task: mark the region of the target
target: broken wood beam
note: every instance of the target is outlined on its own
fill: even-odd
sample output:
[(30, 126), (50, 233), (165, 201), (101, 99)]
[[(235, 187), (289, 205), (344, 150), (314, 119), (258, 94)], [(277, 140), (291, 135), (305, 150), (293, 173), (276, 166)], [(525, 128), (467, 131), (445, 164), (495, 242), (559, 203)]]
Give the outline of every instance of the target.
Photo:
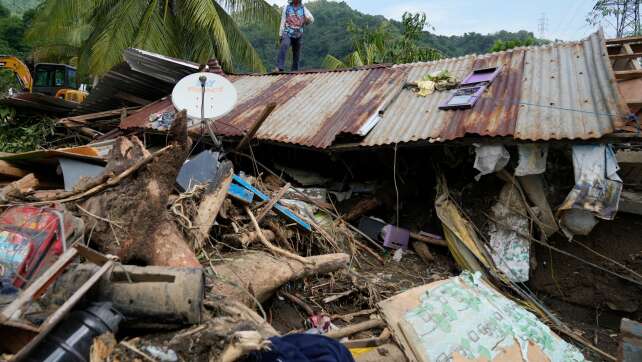
[(253, 125), (250, 129), (244, 136), (237, 146), (235, 150), (240, 151), (247, 147), (258, 131), (263, 124), (276, 107), (278, 105), (275, 103), (269, 103), (265, 108), (263, 112), (257, 121)]
[(342, 218), (344, 220), (349, 222), (355, 220), (360, 217), (368, 213), (369, 213), (375, 209), (380, 206), (380, 201), (376, 198), (372, 197), (372, 198), (363, 199), (357, 202)]
[(636, 52), (632, 53), (628, 53), (614, 54), (608, 56), (612, 60), (631, 59), (641, 58), (642, 56), (642, 52)]
[(635, 69), (633, 70), (622, 70), (616, 71), (614, 72), (616, 80), (624, 80), (637, 79), (642, 77), (642, 69)]
[(39, 186), (39, 181), (34, 174), (28, 174), (22, 178), (4, 187), (0, 192), (0, 202), (4, 203), (8, 201), (9, 198), (14, 197), (18, 197), (22, 195), (32, 191)]
[(414, 240), (434, 245), (447, 247), (448, 245), (447, 241), (442, 239), (437, 239), (426, 236), (419, 233), (411, 232), (410, 233), (410, 238)]
[(329, 331), (325, 336), (331, 338), (336, 339), (340, 339), (346, 337), (368, 330), (376, 328), (381, 328), (386, 326), (385, 320), (377, 319), (372, 319), (367, 321), (352, 325), (336, 330)]
[(605, 40), (605, 42), (607, 46), (614, 45), (621, 45), (625, 44), (638, 43), (642, 42), (642, 36), (631, 36), (633, 37), (614, 38)]
[(332, 254), (308, 257), (305, 264), (290, 258), (275, 257), (265, 252), (246, 252), (226, 257), (225, 261), (213, 266), (214, 277), (212, 279), (212, 292), (228, 299), (240, 302), (250, 307), (255, 307), (257, 301), (262, 303), (269, 299), (274, 293), (286, 283), (314, 275), (331, 273), (346, 268), (351, 257), (346, 254)]
[(0, 175), (12, 177), (19, 178), (26, 176), (29, 172), (5, 161), (0, 160)]
[(259, 225), (262, 220), (267, 214), (280, 200), (289, 189), (291, 185), (292, 184), (288, 183), (280, 189), (275, 196), (273, 196), (267, 204), (261, 210), (256, 218)]
[(414, 241), (413, 243), (412, 241), (412, 246), (415, 251), (419, 256), (426, 264), (431, 265), (434, 261), (435, 259), (433, 255), (430, 251), (428, 247), (425, 243), (418, 241)]
[(216, 181), (209, 184), (201, 200), (193, 223), (196, 227), (195, 234), (196, 239), (194, 245), (200, 247), (204, 245), (204, 241), (209, 237), (210, 231), (219, 213), (221, 207), (226, 198), (229, 187), (232, 181), (233, 169), (231, 162), (227, 161), (221, 164), (216, 176)]

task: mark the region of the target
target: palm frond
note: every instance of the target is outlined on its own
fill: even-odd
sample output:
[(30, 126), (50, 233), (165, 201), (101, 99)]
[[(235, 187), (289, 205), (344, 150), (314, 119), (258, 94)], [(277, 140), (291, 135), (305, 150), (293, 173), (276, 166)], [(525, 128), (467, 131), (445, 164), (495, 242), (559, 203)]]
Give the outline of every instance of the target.
[(337, 69), (346, 68), (346, 64), (337, 58), (331, 55), (327, 55), (324, 59), (322, 64), (323, 68), (333, 70)]
[[(223, 26), (226, 31), (227, 40), (232, 50), (233, 56), (235, 61), (242, 63), (250, 67), (253, 71), (262, 73), (266, 71), (265, 67), (258, 53), (249, 41), (244, 35), (236, 23), (230, 15), (226, 13), (224, 9), (220, 5), (216, 4), (218, 13)], [(229, 71), (233, 71), (235, 69), (229, 69)]]

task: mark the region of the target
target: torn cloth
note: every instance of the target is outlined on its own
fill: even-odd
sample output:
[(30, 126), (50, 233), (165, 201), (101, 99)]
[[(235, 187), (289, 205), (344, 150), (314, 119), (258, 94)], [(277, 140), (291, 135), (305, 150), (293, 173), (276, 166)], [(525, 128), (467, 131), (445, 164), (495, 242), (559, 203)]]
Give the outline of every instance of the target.
[(613, 220), (618, 209), (619, 201), (623, 186), (622, 180), (618, 175), (619, 167), (611, 145), (579, 145), (573, 146), (573, 160), (575, 179), (576, 183), (559, 210), (562, 211), (576, 209), (588, 211), (596, 217), (605, 220)]
[(518, 144), (519, 162), (517, 167), (515, 170), (515, 176), (524, 176), (540, 174), (544, 173), (546, 171), (548, 151), (548, 144)]
[(244, 360), (246, 362), (254, 361), (267, 362), (355, 362), (348, 349), (339, 342), (324, 336), (309, 334), (292, 334), (286, 336), (270, 338), (271, 345), (270, 350), (266, 351), (256, 352)]
[(530, 235), (529, 228), (530, 224), (527, 215), (526, 206), (521, 198), (518, 189), (511, 183), (505, 185), (500, 194), (499, 200), (492, 208), (493, 218), (499, 222), (498, 224), (490, 223), (490, 253), (497, 267), (513, 282), (525, 282), (529, 280), (530, 257), (530, 241), (521, 235)]
[(503, 169), (508, 163), (510, 159), (510, 154), (503, 145), (475, 145), (476, 149), (476, 157), (474, 165), (474, 168), (481, 172), (475, 178), (478, 182), (482, 175), (483, 176), (497, 172)]

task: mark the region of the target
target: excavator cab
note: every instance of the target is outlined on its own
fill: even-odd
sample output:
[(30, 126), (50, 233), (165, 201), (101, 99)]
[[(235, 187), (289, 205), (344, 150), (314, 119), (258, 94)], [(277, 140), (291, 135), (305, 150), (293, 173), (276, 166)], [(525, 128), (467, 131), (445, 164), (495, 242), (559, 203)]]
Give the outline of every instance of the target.
[(78, 88), (76, 73), (76, 68), (62, 64), (40, 63), (35, 65), (33, 76), (34, 80), (32, 92), (55, 96), (60, 90), (67, 89), (74, 90)]
[(7, 69), (14, 72), (23, 92), (44, 94), (50, 96), (62, 99), (69, 102), (82, 103), (89, 94), (83, 90), (79, 90), (76, 68), (64, 64), (42, 63), (36, 64), (32, 73), (28, 67), (20, 60), (17, 57), (9, 55), (0, 55), (0, 69)]

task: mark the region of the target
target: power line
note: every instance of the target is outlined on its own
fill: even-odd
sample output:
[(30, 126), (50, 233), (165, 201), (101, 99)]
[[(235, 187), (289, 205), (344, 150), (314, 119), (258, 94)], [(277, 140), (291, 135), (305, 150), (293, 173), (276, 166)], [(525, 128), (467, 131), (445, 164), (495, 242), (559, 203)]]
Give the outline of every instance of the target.
[(539, 36), (542, 40), (546, 38), (546, 34), (548, 30), (549, 21), (547, 16), (546, 13), (542, 13), (540, 18), (538, 20), (538, 32)]

